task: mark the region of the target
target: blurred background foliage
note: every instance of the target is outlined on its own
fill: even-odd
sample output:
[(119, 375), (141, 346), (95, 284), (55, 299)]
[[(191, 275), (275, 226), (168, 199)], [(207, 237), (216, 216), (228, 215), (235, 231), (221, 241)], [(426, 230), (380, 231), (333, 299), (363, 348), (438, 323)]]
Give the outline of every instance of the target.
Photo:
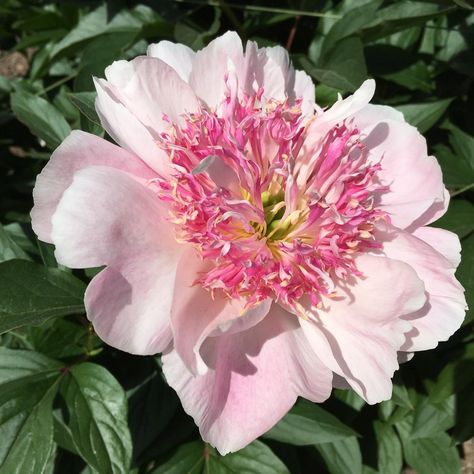
[(159, 357), (135, 357), (102, 345), (86, 321), (82, 300), (84, 289), (94, 271), (71, 271), (57, 264), (51, 246), (35, 240), (29, 221), (34, 181), (53, 149), (76, 127), (103, 136), (94, 108), (93, 75), (102, 76), (105, 67), (116, 59), (129, 59), (145, 53), (148, 44), (165, 38), (198, 49), (229, 28), (238, 31), (242, 38), (256, 40), (260, 46), (280, 44), (289, 48), (294, 65), (309, 72), (317, 85), (317, 101), (329, 106), (338, 95), (354, 91), (367, 76), (377, 79), (375, 102), (394, 106), (427, 137), (429, 148), (441, 164), (452, 199), (449, 211), (436, 225), (450, 229), (462, 238), (463, 260), (457, 275), (467, 290), (469, 305), (474, 308), (474, 119), (474, 8), (468, 0), (441, 1), (325, 0), (235, 1), (163, 0), (136, 2), (1, 0), (0, 7), (0, 333), (0, 473), (10, 474), (65, 473), (250, 473), (259, 474), (327, 472), (333, 474), (396, 474), (413, 470), (420, 474), (449, 474), (474, 472), (472, 438), (474, 434), (474, 362), (473, 311), (469, 312), (463, 327), (448, 341), (432, 351), (419, 353), (396, 374), (393, 399), (371, 407), (351, 391), (335, 390), (330, 400), (320, 406), (300, 400), (288, 415), (266, 435), (238, 453), (222, 457), (200, 440), (196, 427), (184, 413), (174, 392), (163, 381)]

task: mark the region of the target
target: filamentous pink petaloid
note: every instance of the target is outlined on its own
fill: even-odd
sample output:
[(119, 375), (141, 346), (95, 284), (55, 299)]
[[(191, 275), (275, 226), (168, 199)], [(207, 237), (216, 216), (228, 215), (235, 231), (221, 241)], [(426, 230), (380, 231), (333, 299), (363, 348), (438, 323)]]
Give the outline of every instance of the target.
[(409, 353), (432, 348), (452, 334), (462, 323), (466, 305), (462, 288), (454, 276), (460, 249), (458, 237), (447, 231), (426, 226), (445, 213), (449, 199), (437, 161), (428, 155), (425, 139), (391, 107), (369, 105), (376, 85), (369, 79), (354, 94), (323, 111), (315, 102), (313, 83), (304, 72), (293, 70), (285, 50), (279, 47), (258, 49), (253, 41), (243, 47), (236, 33), (226, 33), (196, 53), (185, 46), (165, 41), (149, 46), (148, 55), (129, 61), (117, 61), (106, 69), (106, 79), (96, 79), (97, 111), (107, 132), (120, 146), (76, 130), (58, 148), (38, 178), (34, 192), (33, 227), (40, 239), (55, 244), (57, 261), (72, 268), (107, 266), (89, 284), (85, 299), (87, 314), (99, 336), (110, 345), (138, 355), (162, 352), (163, 370), (170, 385), (178, 392), (184, 408), (198, 424), (203, 438), (225, 453), (242, 448), (277, 423), (300, 396), (316, 402), (325, 401), (334, 386), (351, 387), (370, 404), (391, 398), (393, 373)]

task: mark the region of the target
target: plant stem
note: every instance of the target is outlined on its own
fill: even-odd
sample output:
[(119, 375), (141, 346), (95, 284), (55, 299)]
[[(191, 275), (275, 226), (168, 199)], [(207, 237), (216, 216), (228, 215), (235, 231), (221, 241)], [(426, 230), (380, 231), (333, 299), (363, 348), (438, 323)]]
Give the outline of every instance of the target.
[[(249, 11), (287, 14), (293, 16), (304, 16), (322, 18), (340, 19), (343, 16), (334, 14), (308, 11), (302, 11), (282, 8), (251, 5), (232, 3), (226, 3), (227, 7)], [(177, 3), (187, 3), (211, 6), (221, 6), (221, 2), (218, 0), (173, 0)]]

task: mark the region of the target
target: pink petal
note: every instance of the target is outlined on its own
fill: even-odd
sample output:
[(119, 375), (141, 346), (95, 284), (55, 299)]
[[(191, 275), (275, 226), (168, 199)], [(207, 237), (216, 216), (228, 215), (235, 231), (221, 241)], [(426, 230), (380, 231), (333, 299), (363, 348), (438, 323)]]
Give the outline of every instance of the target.
[(179, 247), (174, 238), (173, 232), (166, 219), (166, 209), (153, 192), (122, 171), (106, 167), (94, 166), (76, 172), (71, 185), (64, 193), (52, 218), (52, 240), (56, 247), (56, 256), (59, 262), (71, 268), (84, 268), (115, 264), (122, 265), (124, 261), (144, 256), (156, 251), (166, 251), (171, 259), (177, 257)]
[(188, 82), (192, 67), (195, 55), (194, 51), (185, 45), (173, 43), (165, 40), (158, 43), (149, 45), (147, 51), (147, 55), (151, 57), (157, 58), (163, 61), (173, 68), (184, 81)]
[(348, 295), (341, 294), (341, 298), (325, 299), (323, 309), (310, 309), (313, 316), (309, 321), (301, 320), (301, 325), (312, 346), (324, 364), (337, 374), (345, 378), (352, 388), (369, 403), (373, 404), (390, 398), (392, 389), (391, 377), (398, 367), (397, 352), (406, 339), (404, 335), (412, 326), (400, 317), (420, 309), (426, 301), (423, 284), (411, 267), (401, 262), (382, 257), (363, 255), (357, 258), (358, 269), (363, 272), (364, 278), (358, 279), (355, 285), (348, 287)]
[(58, 261), (72, 268), (109, 265), (93, 279), (86, 292), (85, 301), (87, 314), (100, 337), (108, 343), (123, 350), (138, 354), (150, 354), (164, 350), (171, 342), (171, 330), (169, 324), (170, 312), (177, 264), (181, 252), (165, 219), (166, 211), (152, 192), (124, 172), (110, 168), (96, 166), (77, 171), (70, 187), (64, 192), (52, 220), (53, 226), (52, 235)]
[(305, 72), (297, 70), (295, 72), (295, 76), (294, 93), (296, 98), (301, 98), (302, 100), (301, 109), (303, 113), (307, 118), (311, 117), (314, 113), (316, 107), (315, 98), (315, 87), (313, 82), (311, 78)]
[(412, 231), (417, 228), (431, 224), (437, 220), (447, 212), (450, 200), (450, 195), (447, 189), (444, 189), (443, 197), (435, 200), (422, 215), (417, 218), (406, 230)]
[(169, 160), (168, 155), (161, 149), (148, 129), (124, 106), (106, 81), (102, 79), (94, 79), (95, 86), (97, 91), (96, 110), (107, 133), (121, 146), (139, 156), (145, 163), (162, 176), (167, 176), (169, 172), (168, 164)]
[(375, 90), (375, 81), (372, 79), (368, 79), (351, 95), (344, 99), (340, 98), (338, 100), (335, 104), (321, 115), (319, 119), (314, 122), (315, 124), (320, 122), (332, 126), (342, 122), (347, 118), (355, 114), (367, 106), (374, 94)]
[(298, 324), (297, 318), (277, 308), (252, 329), (226, 336), (208, 338), (202, 348), (210, 368), (205, 375), (193, 377), (175, 350), (162, 356), (163, 369), (168, 382), (179, 394), (185, 411), (191, 415), (200, 428), (202, 438), (217, 447), (221, 454), (239, 450), (265, 432), (281, 419), (296, 401), (297, 395), (301, 394), (315, 401), (322, 402), (330, 395), (332, 375), (321, 363), (309, 346)]
[(288, 95), (289, 90), (294, 93), (295, 72), (293, 68), (290, 64), (288, 53), (285, 49), (280, 46), (273, 47), (264, 49), (266, 60), (263, 66), (263, 77), (260, 85), (264, 90), (264, 96), (270, 98), (280, 100), (284, 100)]
[(200, 272), (208, 270), (208, 264), (203, 263), (193, 248), (189, 248), (183, 255), (179, 263), (173, 301), (171, 322), (174, 335), (174, 347), (184, 363), (193, 374), (204, 374), (208, 369), (201, 356), (200, 351), (201, 346), (208, 336), (223, 333), (231, 333), (237, 330), (243, 330), (256, 324), (268, 313), (271, 303), (270, 299), (248, 310), (244, 309), (245, 301), (225, 298), (218, 291), (214, 297), (198, 284), (194, 284)]
[(141, 355), (154, 354), (165, 350), (172, 340), (172, 334), (169, 322), (177, 260), (164, 249), (160, 252), (155, 251), (136, 259), (106, 268), (93, 278), (86, 291), (85, 300), (87, 315), (99, 337), (110, 345), (127, 352)]
[(51, 220), (59, 201), (65, 190), (71, 183), (75, 172), (83, 168), (94, 165), (103, 165), (122, 170), (136, 176), (141, 179), (151, 179), (157, 175), (135, 155), (103, 139), (91, 134), (80, 131), (73, 131), (54, 152), (46, 165), (37, 177), (36, 184), (33, 192), (34, 206), (31, 212), (33, 229), (38, 236), (40, 240), (51, 243)]
[(449, 260), (453, 268), (457, 268), (461, 259), (461, 247), (459, 237), (453, 232), (443, 229), (431, 227), (421, 227), (416, 229), (413, 233), (414, 236), (424, 241), (447, 259)]
[(189, 77), (189, 83), (197, 96), (205, 102), (209, 107), (214, 108), (218, 106), (225, 98), (226, 85), (225, 80), (226, 73), (230, 70), (234, 70), (238, 77), (244, 66), (244, 60), (242, 43), (238, 35), (234, 32), (228, 32), (223, 35), (213, 40), (203, 49), (196, 53), (191, 73)]
[(105, 74), (117, 97), (128, 110), (145, 126), (156, 133), (169, 129), (170, 123), (163, 119), (164, 113), (171, 119), (172, 123), (185, 126), (183, 115), (187, 113), (198, 112), (199, 104), (191, 88), (178, 74), (171, 66), (156, 58), (141, 56), (129, 62), (124, 60), (115, 62), (110, 66), (106, 68)]
[[(411, 234), (395, 229), (385, 233), (379, 233), (378, 238), (384, 240), (384, 251), (387, 256), (407, 263), (413, 268), (424, 283), (428, 298), (425, 306), (418, 311), (403, 317), (412, 324), (413, 328), (407, 335), (407, 339), (401, 348), (404, 351), (415, 351), (431, 349), (437, 346), (438, 342), (447, 340), (461, 325), (465, 315), (466, 303), (464, 296), (464, 290), (454, 276), (455, 268), (453, 260), (457, 262), (458, 258), (454, 257), (460, 250), (459, 240), (446, 231), (435, 228), (419, 232), (432, 239), (433, 246)], [(446, 251), (450, 259), (446, 258), (433, 247)]]
[(391, 120), (405, 122), (404, 115), (400, 112), (392, 107), (388, 106), (372, 104), (368, 103), (366, 106), (356, 112), (356, 118), (358, 127), (362, 130), (373, 127), (375, 123)]
[[(400, 120), (399, 115), (388, 108), (377, 108), (371, 107), (363, 109), (354, 115), (354, 123), (360, 127), (362, 134), (367, 136), (364, 142), (370, 150), (370, 156), (375, 161), (382, 159), (381, 163), (382, 169), (378, 174), (383, 184), (389, 186), (390, 191), (381, 195), (380, 201), (381, 207), (389, 213), (393, 224), (398, 227), (403, 228), (413, 225), (415, 221), (426, 213), (430, 213), (421, 222), (417, 222), (417, 226), (422, 225), (444, 212), (445, 204), (445, 190), (442, 180), (441, 169), (435, 158), (427, 155), (426, 141), (414, 127)], [(433, 215), (431, 210), (437, 207), (441, 207)], [(387, 118), (382, 117), (386, 114)]]

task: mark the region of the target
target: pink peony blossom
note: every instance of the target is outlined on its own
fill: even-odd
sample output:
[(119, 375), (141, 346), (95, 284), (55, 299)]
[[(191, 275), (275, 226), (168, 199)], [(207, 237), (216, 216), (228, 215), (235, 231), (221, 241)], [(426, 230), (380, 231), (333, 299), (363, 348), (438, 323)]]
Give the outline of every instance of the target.
[(427, 154), (426, 140), (393, 108), (369, 104), (376, 84), (369, 79), (354, 94), (323, 111), (315, 102), (314, 84), (304, 72), (293, 70), (286, 51), (279, 47), (258, 49), (252, 41), (244, 49), (236, 33), (226, 33), (196, 53), (185, 46), (165, 41), (149, 46), (148, 55), (128, 61), (117, 61), (106, 69), (106, 79), (96, 79), (97, 97), (96, 108), (105, 129), (119, 146), (77, 130), (60, 145), (38, 178), (34, 192), (33, 228), (41, 240), (55, 244), (57, 261), (72, 268), (107, 266), (89, 284), (85, 298), (87, 314), (99, 336), (110, 345), (135, 354), (163, 353), (163, 369), (169, 383), (178, 393), (185, 409), (199, 425), (203, 438), (224, 453), (242, 448), (277, 423), (300, 396), (319, 403), (328, 398), (333, 386), (351, 387), (370, 404), (391, 398), (393, 373), (410, 353), (433, 348), (451, 335), (462, 323), (466, 306), (462, 288), (453, 275), (459, 263), (459, 240), (452, 232), (426, 226), (445, 213), (449, 199), (437, 160)]

